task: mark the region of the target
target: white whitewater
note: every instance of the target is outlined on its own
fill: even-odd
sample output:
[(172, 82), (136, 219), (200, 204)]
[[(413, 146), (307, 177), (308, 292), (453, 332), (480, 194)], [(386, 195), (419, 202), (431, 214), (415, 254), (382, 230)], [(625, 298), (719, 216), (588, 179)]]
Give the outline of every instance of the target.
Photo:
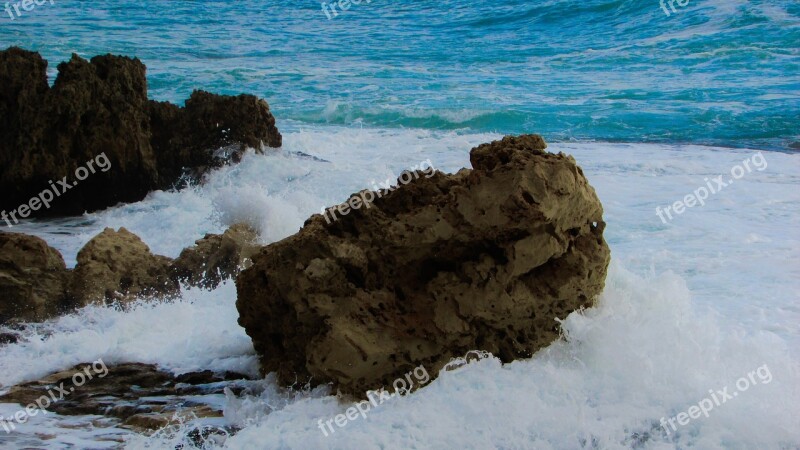
[[(800, 227), (800, 155), (763, 152), (768, 168), (748, 174), (665, 225), (654, 211), (682, 199), (711, 178), (725, 174), (757, 151), (688, 146), (593, 143), (552, 144), (549, 151), (570, 153), (576, 158), (604, 204), (612, 262), (606, 288), (596, 307), (570, 316), (563, 322), (564, 338), (528, 360), (501, 366), (497, 360), (484, 360), (444, 374), (416, 393), (379, 407), (326, 438), (317, 425), (348, 408), (320, 388), (312, 393), (289, 394), (266, 379), (252, 395), (210, 398), (206, 401), (225, 405), (225, 418), (212, 423), (236, 425), (244, 429), (218, 445), (234, 449), (273, 448), (453, 448), (556, 449), (587, 448), (696, 449), (800, 448)], [(143, 201), (70, 220), (25, 224), (12, 230), (40, 235), (63, 253), (68, 265), (74, 265), (77, 250), (105, 227), (125, 227), (140, 236), (154, 252), (173, 257), (207, 232), (219, 232), (232, 223), (246, 221), (259, 229), (266, 244), (296, 233), (308, 216), (427, 159), (439, 170), (451, 172), (469, 165), (468, 149), (500, 136), (451, 132), (311, 127), (283, 123), (284, 147), (282, 154), (247, 155), (241, 164), (215, 171), (203, 186), (180, 192), (156, 192)], [(154, 363), (176, 373), (207, 369), (257, 373), (257, 360), (249, 339), (237, 322), (235, 285), (228, 282), (212, 292), (189, 290), (179, 302), (140, 305), (127, 311), (93, 307), (31, 329), (25, 341), (0, 348), (0, 387), (26, 381), (87, 361)], [(48, 415), (21, 426), (10, 436), (0, 430), (0, 448), (36, 441), (51, 448), (112, 448), (117, 444), (104, 438), (125, 436), (127, 448), (175, 448), (183, 435), (133, 436), (120, 429), (87, 429), (88, 418)], [(771, 381), (759, 383), (668, 435), (658, 422), (677, 415), (718, 391), (766, 364)], [(13, 414), (18, 405), (0, 405), (0, 415)]]

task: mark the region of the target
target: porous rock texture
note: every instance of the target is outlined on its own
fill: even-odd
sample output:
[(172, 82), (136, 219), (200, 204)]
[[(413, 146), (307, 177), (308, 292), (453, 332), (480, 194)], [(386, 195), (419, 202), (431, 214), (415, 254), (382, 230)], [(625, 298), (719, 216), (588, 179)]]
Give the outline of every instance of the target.
[(174, 279), (186, 284), (207, 289), (214, 289), (224, 280), (235, 277), (249, 262), (249, 258), (261, 248), (257, 243), (258, 235), (252, 228), (244, 224), (235, 224), (221, 235), (215, 234), (208, 234), (202, 239), (196, 241), (195, 246), (183, 250), (180, 255), (171, 265), (171, 272)]
[(146, 297), (161, 297), (177, 295), (180, 291), (178, 283), (171, 279), (169, 267), (171, 258), (152, 254), (148, 246), (137, 236), (123, 227), (116, 231), (107, 227), (105, 230), (90, 240), (77, 254), (77, 264), (71, 278), (71, 292), (79, 305), (117, 301), (125, 303), (137, 298)]
[[(281, 147), (281, 136), (266, 102), (251, 95), (222, 96), (196, 90), (182, 107), (148, 99), (144, 64), (138, 59), (111, 55), (95, 56), (89, 62), (73, 54), (71, 61), (58, 64), (58, 74), (52, 87), (47, 84), (47, 62), (37, 53), (12, 47), (0, 52), (0, 189), (0, 210), (12, 211), (66, 176), (70, 188), (50, 202), (50, 208), (38, 208), (31, 216), (80, 214), (125, 202), (140, 201), (149, 191), (169, 188), (188, 178), (199, 178), (206, 169), (237, 158), (245, 147)], [(76, 179), (75, 170), (104, 153), (110, 162), (110, 170), (95, 170), (83, 180)]]
[[(260, 249), (257, 232), (245, 224), (235, 224), (222, 234), (208, 234), (174, 260), (164, 256), (155, 255), (139, 237), (124, 228), (117, 230), (107, 228), (89, 241), (77, 254), (77, 265), (74, 270), (67, 269), (61, 254), (39, 237), (16, 233), (0, 232), (0, 325), (9, 322), (26, 322), (46, 320), (74, 308), (92, 304), (120, 303), (125, 304), (138, 299), (164, 299), (179, 296), (181, 284), (212, 290), (223, 281), (234, 277), (249, 264), (249, 258)], [(0, 345), (5, 340), (13, 340), (13, 336), (0, 334)]]
[(610, 253), (603, 236), (602, 204), (572, 156), (547, 153), (545, 141), (538, 135), (524, 135), (482, 145), (470, 151), (472, 170), (463, 169), (456, 174), (421, 177), (328, 224), (321, 215), (313, 215), (297, 234), (266, 247), (253, 258), (253, 265), (237, 277), (239, 322), (251, 337), (265, 373), (276, 371), (280, 382), (288, 385), (332, 383), (340, 392), (362, 396), (366, 390), (387, 387), (414, 367), (424, 365), (433, 375), (452, 358), (476, 349), (489, 351), (505, 362), (528, 357), (560, 336), (558, 320), (591, 303), (603, 289)]
[(68, 272), (61, 254), (56, 250), (48, 246), (46, 242), (38, 237), (15, 233), (0, 232), (0, 325), (12, 319), (28, 321), (42, 320), (56, 314), (65, 307), (68, 300), (67, 291)]

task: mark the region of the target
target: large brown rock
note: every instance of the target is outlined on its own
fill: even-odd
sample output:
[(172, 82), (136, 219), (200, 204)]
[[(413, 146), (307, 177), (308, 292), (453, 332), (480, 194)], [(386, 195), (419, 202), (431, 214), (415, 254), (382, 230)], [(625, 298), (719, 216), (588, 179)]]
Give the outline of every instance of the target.
[(153, 255), (147, 245), (137, 236), (123, 227), (117, 231), (107, 228), (86, 244), (77, 254), (77, 265), (72, 274), (71, 291), (79, 305), (117, 301), (126, 302), (144, 297), (167, 297), (176, 295), (180, 292), (178, 284), (170, 276), (169, 266), (172, 260), (164, 256)]
[[(71, 61), (58, 64), (58, 75), (51, 89), (47, 84), (47, 63), (39, 54), (14, 47), (0, 52), (0, 151), (0, 209), (9, 213), (50, 187), (50, 180), (63, 190), (57, 182), (66, 176), (69, 189), (55, 197), (48, 208), (38, 208), (30, 215), (80, 214), (125, 202), (140, 201), (150, 190), (170, 188), (184, 175), (201, 176), (206, 169), (236, 158), (248, 146), (260, 151), (262, 146), (277, 147), (281, 146), (281, 136), (266, 102), (250, 95), (221, 96), (199, 91), (194, 92), (184, 107), (147, 100), (146, 67), (137, 59), (111, 55), (97, 56), (87, 61), (73, 54)], [(78, 180), (75, 170), (103, 154), (111, 168), (95, 169), (83, 180)]]
[(509, 137), (471, 150), (472, 171), (465, 169), (453, 175), (416, 173), (417, 179), (330, 223), (320, 215), (312, 216), (298, 234), (264, 248), (237, 278), (239, 321), (253, 340), (265, 372), (276, 371), (281, 382), (288, 384), (310, 380), (311, 384), (332, 383), (343, 392), (357, 394), (387, 385), (420, 364), (434, 374), (450, 359), (475, 349), (490, 351), (505, 362), (528, 357), (560, 336), (557, 320), (582, 307), (588, 307), (603, 289), (610, 252), (603, 238), (602, 204), (571, 156), (547, 153), (541, 136)]
[(37, 237), (21, 234), (0, 232), (0, 324), (13, 319), (25, 321), (43, 320), (61, 311), (68, 302), (67, 288), (68, 274), (64, 261), (60, 253), (47, 245), (45, 241)]

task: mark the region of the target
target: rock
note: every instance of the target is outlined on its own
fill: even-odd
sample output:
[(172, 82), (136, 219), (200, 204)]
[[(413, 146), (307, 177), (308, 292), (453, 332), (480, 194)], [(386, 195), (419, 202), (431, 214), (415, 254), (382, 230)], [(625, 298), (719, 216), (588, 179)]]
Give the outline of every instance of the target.
[(138, 237), (124, 228), (115, 231), (111, 228), (107, 228), (87, 243), (77, 254), (77, 265), (73, 273), (71, 283), (71, 291), (79, 305), (112, 301), (128, 302), (139, 297), (161, 297), (177, 295), (180, 291), (178, 283), (171, 279), (169, 267), (172, 259), (163, 256), (153, 255), (147, 245)]
[[(212, 447), (223, 447), (228, 437), (232, 436), (237, 430), (232, 427), (223, 427), (211, 425), (195, 426), (185, 433), (185, 438), (188, 442), (189, 448), (195, 448), (199, 449)], [(181, 450), (187, 447), (183, 444), (177, 444), (175, 450)]]
[(49, 375), (41, 379), (10, 387), (0, 398), (2, 403), (17, 403), (22, 407), (33, 404), (36, 408), (40, 403), (47, 411), (65, 416), (86, 415), (104, 416), (110, 420), (98, 424), (98, 428), (118, 425), (140, 431), (152, 430), (197, 417), (222, 417), (222, 411), (213, 406), (196, 402), (204, 397), (223, 394), (226, 388), (241, 393), (247, 385), (248, 376), (233, 373), (217, 374), (210, 372), (189, 373), (176, 377), (149, 364), (129, 363), (107, 366), (101, 359), (92, 363), (80, 364), (66, 370)]
[[(251, 256), (260, 250), (257, 233), (246, 225), (236, 223), (221, 235), (209, 234), (197, 241), (195, 246), (184, 250), (176, 260), (153, 254), (145, 243), (137, 236), (122, 227), (117, 232), (109, 227), (89, 241), (78, 253), (76, 269), (67, 270), (61, 254), (37, 237), (14, 233), (0, 233), (0, 324), (13, 320), (27, 322), (45, 320), (75, 307), (117, 301), (125, 303), (141, 298), (169, 298), (180, 295), (180, 282), (211, 290), (224, 280), (232, 278), (249, 265)], [(15, 335), (0, 333), (0, 344), (16, 341)]]
[[(275, 126), (275, 121), (266, 102), (251, 95), (240, 95), (236, 97), (221, 96), (202, 91), (193, 91), (183, 110), (169, 103), (150, 101), (150, 115), (154, 126), (153, 141), (162, 178), (161, 184), (169, 184), (185, 173), (182, 168), (193, 168), (192, 175), (200, 176), (206, 168), (219, 166), (229, 161), (238, 162), (244, 150), (248, 147), (260, 150), (262, 146), (281, 147), (282, 137)], [(208, 152), (209, 148), (217, 152)]]
[(157, 413), (144, 413), (131, 416), (122, 423), (125, 427), (143, 431), (154, 431), (165, 427), (170, 424), (170, 415), (168, 415)]
[[(199, 91), (194, 92), (184, 107), (147, 100), (146, 67), (137, 59), (111, 55), (97, 56), (87, 61), (73, 54), (71, 61), (59, 64), (57, 77), (52, 88), (48, 86), (46, 72), (47, 64), (38, 53), (14, 47), (0, 52), (0, 147), (0, 210), (14, 212), (16, 217), (68, 214), (81, 214), (125, 202), (140, 201), (150, 190), (171, 188), (184, 175), (200, 176), (209, 168), (237, 158), (246, 146), (261, 151), (261, 146), (280, 147), (281, 136), (266, 102), (250, 95), (221, 96)], [(46, 207), (31, 204), (32, 211), (18, 211), (19, 207), (49, 189), (58, 189)]]
[(258, 234), (246, 225), (236, 223), (221, 235), (207, 234), (203, 239), (197, 240), (194, 247), (184, 249), (180, 255), (173, 263), (170, 270), (173, 278), (189, 285), (210, 289), (217, 287), (223, 280), (232, 278), (238, 275), (239, 271), (248, 264), (249, 260), (260, 248), (257, 244)]
[(22, 234), (1, 232), (0, 237), (0, 324), (13, 319), (28, 321), (44, 320), (60, 312), (68, 301), (67, 288), (68, 272), (61, 254), (56, 250), (48, 246), (45, 241), (37, 237)]
[(129, 417), (123, 422), (122, 426), (140, 432), (146, 432), (161, 429), (170, 425), (178, 425), (201, 418), (208, 418), (210, 417), (219, 418), (223, 417), (222, 412), (214, 409), (207, 405), (199, 405), (187, 407), (183, 406), (177, 409), (167, 409), (163, 412), (153, 413), (142, 413), (133, 415)]
[(342, 392), (362, 396), (366, 390), (390, 386), (394, 380), (421, 364), (434, 375), (452, 358), (473, 350), (487, 350), (505, 362), (528, 357), (559, 337), (558, 320), (581, 308), (590, 306), (603, 288), (611, 252), (603, 238), (602, 204), (571, 156), (546, 153), (543, 138), (532, 134), (481, 145), (471, 151), (472, 170), (464, 169), (453, 175), (416, 172), (414, 181), (379, 196), (367, 207), (357, 208), (329, 224), (321, 215), (313, 215), (297, 234), (266, 247), (253, 258), (253, 265), (237, 277), (239, 321), (252, 339), (264, 372), (275, 372), (282, 384), (331, 383)]
[(0, 345), (17, 343), (19, 340), (19, 335), (14, 333), (3, 332), (1, 333), (0, 334)]

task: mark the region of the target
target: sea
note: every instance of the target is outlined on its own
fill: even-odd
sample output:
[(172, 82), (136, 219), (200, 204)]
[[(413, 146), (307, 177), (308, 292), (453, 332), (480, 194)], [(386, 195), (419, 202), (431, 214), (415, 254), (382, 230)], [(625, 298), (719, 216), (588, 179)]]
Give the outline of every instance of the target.
[[(222, 408), (225, 417), (192, 420), (146, 435), (116, 426), (98, 427), (94, 416), (37, 415), (8, 434), (0, 428), (0, 449), (191, 449), (434, 449), (800, 449), (800, 2), (793, 0), (446, 0), (276, 1), (56, 0), (37, 3), (28, 11), (0, 10), (0, 48), (19, 46), (43, 54), (52, 84), (58, 64), (76, 54), (85, 58), (108, 53), (137, 57), (146, 65), (150, 98), (182, 104), (195, 88), (222, 94), (251, 93), (267, 100), (285, 140), (282, 149), (246, 153), (241, 163), (214, 170), (201, 184), (178, 191), (155, 191), (141, 201), (75, 217), (28, 221), (9, 230), (41, 236), (74, 267), (78, 250), (105, 227), (124, 227), (141, 237), (154, 253), (173, 257), (205, 235), (244, 221), (258, 230), (265, 245), (296, 233), (308, 217), (423, 162), (447, 173), (469, 166), (469, 149), (509, 134), (539, 133), (553, 151), (573, 155), (604, 204), (605, 236), (613, 253), (606, 286), (595, 306), (560, 319), (563, 337), (529, 359), (503, 364), (492, 356), (442, 373), (422, 389), (376, 408), (326, 436), (319, 425), (353, 406), (326, 388), (288, 390), (261, 376), (252, 343), (237, 320), (235, 284), (228, 282), (211, 291), (187, 289), (179, 299), (124, 308), (91, 306), (48, 322), (28, 325), (20, 342), (0, 345), (0, 390), (101, 358), (108, 365), (130, 362), (147, 363), (177, 374), (204, 370), (240, 372), (257, 379), (254, 388), (192, 399)], [(204, 423), (236, 431), (198, 444), (187, 437), (188, 431)], [(21, 406), (0, 403), (0, 416), (11, 417)]]

